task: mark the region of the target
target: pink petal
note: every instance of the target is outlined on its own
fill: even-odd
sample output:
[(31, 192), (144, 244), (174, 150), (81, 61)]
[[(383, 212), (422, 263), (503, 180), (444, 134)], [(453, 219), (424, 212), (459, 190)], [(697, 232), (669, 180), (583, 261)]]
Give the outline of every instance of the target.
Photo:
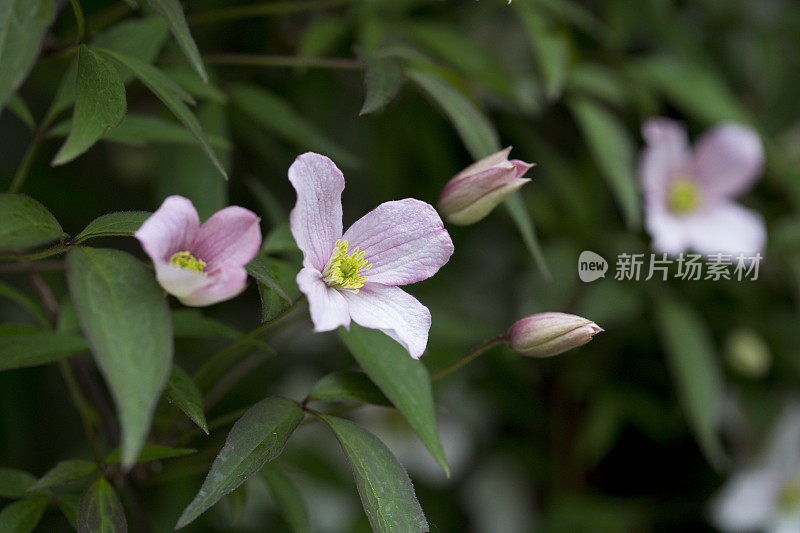
[(397, 287), (381, 285), (376, 283), (366, 283), (358, 293), (346, 291), (342, 292), (348, 303), (350, 315), (355, 322), (365, 327), (381, 330), (404, 346), (413, 358), (419, 358), (425, 350), (431, 323), (431, 316), (429, 310), (412, 296)]
[(353, 250), (357, 245), (365, 254), (365, 258), (373, 267), (364, 273), (370, 282), (388, 285), (402, 285), (426, 279), (438, 271), (448, 260), (454, 249), (448, 232), (444, 229), (442, 221), (435, 209), (427, 203), (413, 199), (406, 199), (383, 203), (357, 221), (348, 229), (343, 238), (349, 242), (349, 250)]
[(199, 289), (206, 287), (210, 282), (208, 277), (199, 272), (177, 266), (166, 261), (153, 262), (156, 270), (156, 277), (159, 284), (164, 290), (180, 299), (187, 297), (191, 294)]
[(764, 164), (764, 157), (762, 144), (756, 132), (749, 128), (734, 124), (726, 124), (715, 128), (702, 136), (696, 144), (694, 172), (705, 191), (716, 196), (725, 196), (730, 197), (738, 195), (750, 188), (759, 177)]
[(245, 289), (247, 281), (247, 272), (243, 266), (238, 266), (230, 265), (207, 275), (207, 284), (203, 287), (197, 289), (187, 296), (178, 298), (182, 303), (188, 306), (205, 306), (210, 305), (233, 298), (239, 294)]
[(335, 242), (342, 236), (342, 213), (341, 194), (345, 185), (343, 174), (328, 157), (309, 152), (297, 157), (288, 172), (289, 179), (297, 193), (297, 202), (290, 215), (291, 232), (298, 246), (304, 255), (303, 265), (322, 271), (330, 258)]
[(155, 264), (167, 262), (175, 252), (188, 250), (197, 233), (199, 228), (199, 220), (197, 212), (189, 199), (179, 196), (168, 196), (162, 204), (142, 225), (134, 234), (144, 250)]
[(668, 253), (672, 255), (676, 255), (689, 249), (689, 236), (686, 227), (686, 219), (675, 215), (668, 210), (661, 206), (652, 205), (645, 210), (645, 226), (652, 239), (652, 247), (654, 251), (661, 253)]
[(530, 180), (526, 178), (520, 178), (520, 170), (523, 174), (531, 165), (523, 163), (526, 167), (511, 165), (507, 168), (502, 166), (496, 166), (478, 173), (451, 180), (443, 189), (440, 195), (438, 204), (439, 210), (450, 223), (467, 225), (478, 221), (485, 217), (503, 200)]
[(240, 267), (250, 262), (259, 250), (261, 242), (260, 218), (250, 210), (237, 206), (230, 206), (219, 211), (210, 217), (200, 228), (191, 249), (193, 255), (207, 263), (206, 271), (210, 273), (219, 268), (224, 268), (228, 266)]
[(305, 267), (299, 272), (296, 278), (299, 288), (308, 298), (310, 313), (316, 332), (332, 331), (341, 325), (349, 329), (350, 319), (348, 308), (348, 303), (339, 291), (329, 287), (323, 282), (320, 272), (313, 268)]
[(716, 497), (712, 500), (711, 513), (712, 522), (723, 531), (743, 531), (760, 530), (768, 525), (775, 513), (775, 498), (781, 482), (780, 473), (767, 469), (754, 469), (733, 475)]
[(519, 178), (523, 176), (527, 171), (535, 165), (535, 164), (524, 162), (525, 161), (514, 159), (509, 162), (515, 167), (516, 171), (516, 177)]
[(508, 159), (512, 147), (510, 146), (484, 158), (467, 167), (457, 174), (451, 181), (455, 180), (464, 176), (479, 173), (492, 167), (500, 165), (507, 168), (510, 166)]
[(664, 196), (672, 177), (677, 173), (687, 173), (691, 171), (691, 156), (685, 131), (678, 122), (663, 118), (655, 118), (647, 121), (643, 127), (642, 133), (647, 145), (642, 152), (639, 170), (639, 176), (646, 198), (660, 198)]
[(709, 206), (698, 214), (687, 218), (686, 225), (690, 247), (699, 253), (706, 254), (723, 253), (737, 255), (741, 253), (752, 255), (763, 250), (766, 242), (766, 229), (763, 219), (760, 214), (745, 208), (734, 202), (728, 201), (722, 201)]

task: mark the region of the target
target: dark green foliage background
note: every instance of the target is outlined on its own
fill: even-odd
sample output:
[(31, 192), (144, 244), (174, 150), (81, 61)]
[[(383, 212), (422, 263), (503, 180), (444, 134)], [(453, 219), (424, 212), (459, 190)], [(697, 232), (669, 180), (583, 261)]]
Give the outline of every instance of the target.
[[(463, 426), (472, 453), (453, 467), (449, 481), (431, 465), (421, 477), (409, 472), (432, 531), (678, 531), (708, 529), (706, 503), (723, 482), (727, 470), (712, 467), (697, 442), (657, 324), (657, 304), (668, 299), (692, 310), (697, 330), (713, 339), (712, 362), (723, 367), (725, 401), (741, 406), (742, 419), (722, 418), (714, 428), (734, 465), (756, 451), (786, 399), (796, 392), (800, 362), (797, 350), (800, 172), (800, 6), (792, 0), (514, 0), (511, 6), (500, 0), (354, 0), (337, 6), (229, 20), (213, 20), (215, 9), (250, 3), (197, 0), (183, 3), (192, 32), (213, 83), (226, 95), (224, 104), (199, 95), (195, 111), (208, 135), (229, 140), (231, 150), (217, 149), (231, 179), (226, 184), (196, 143), (129, 146), (104, 140), (66, 166), (49, 166), (63, 139), (49, 139), (41, 145), (22, 191), (47, 206), (68, 234), (75, 235), (98, 215), (121, 210), (154, 210), (168, 193), (191, 197), (203, 218), (227, 204), (243, 205), (261, 214), (265, 236), (285, 219), (295, 200), (285, 172), (298, 153), (327, 150), (348, 179), (343, 198), (345, 227), (380, 202), (412, 196), (433, 204), (446, 181), (474, 159), (450, 122), (420, 86), (409, 80), (383, 111), (358, 116), (365, 97), (362, 68), (322, 68), (311, 58), (308, 66), (235, 66), (221, 54), (352, 59), (392, 49), (409, 69), (420, 55), (489, 117), (514, 157), (537, 163), (520, 195), (533, 221), (553, 280), (544, 280), (505, 208), (470, 227), (449, 227), (457, 252), (436, 277), (409, 288), (433, 313), (433, 325), (424, 364), (433, 372), (524, 316), (541, 311), (566, 311), (590, 318), (607, 330), (586, 346), (553, 359), (531, 361), (499, 347), (434, 386), (440, 424), (451, 417)], [(758, 282), (614, 281), (612, 273), (591, 285), (577, 280), (577, 256), (590, 249), (610, 259), (621, 253), (648, 253), (648, 238), (630, 212), (627, 219), (607, 180), (609, 162), (617, 180), (633, 174), (642, 121), (657, 114), (685, 121), (692, 138), (723, 119), (746, 120), (760, 132), (768, 159), (763, 180), (742, 202), (766, 216), (769, 241)], [(40, 476), (61, 460), (89, 457), (80, 424), (55, 365), (0, 372), (0, 466), (16, 467)], [(292, 322), (269, 340), (279, 352), (255, 366), (207, 414), (209, 422), (275, 394), (302, 399), (315, 380), (327, 373), (357, 366), (336, 334), (312, 334), (308, 318)], [(196, 492), (234, 419), (203, 436), (186, 422), (179, 445), (197, 448), (199, 453), (137, 468), (130, 476), (153, 532), (168, 531)], [(365, 531), (370, 528), (335, 440), (303, 427), (309, 437), (288, 448), (276, 463), (293, 473), (310, 509), (316, 505), (309, 487), (325, 487), (353, 506), (352, 520), (331, 531)], [(19, 92), (38, 121), (43, 117), (69, 64), (58, 47), (75, 42), (75, 19), (66, 3), (46, 39), (43, 54)], [(732, 331), (743, 326), (762, 336), (771, 350), (773, 366), (764, 378), (747, 378), (725, 364), (725, 342)], [(271, 503), (231, 524), (232, 498), (205, 514), (185, 531), (283, 531), (289, 526)], [(0, 183), (5, 191), (32, 137), (28, 127), (6, 109), (0, 117)], [(202, 311), (245, 332), (262, 318), (258, 290), (254, 282), (241, 297)], [(120, 20), (143, 16), (121, 2), (82, 0), (89, 30), (96, 33)], [(622, 136), (585, 137), (574, 110), (585, 101), (606, 111)], [(230, 340), (177, 340), (175, 361), (191, 372)], [(176, 119), (140, 82), (127, 84), (127, 112)], [(375, 430), (413, 435), (394, 411), (367, 405)], [(171, 35), (154, 65), (195, 76)], [(171, 433), (178, 411), (163, 400), (155, 419), (151, 442)], [(295, 111), (286, 115), (247, 100), (252, 87), (265, 89)], [(68, 314), (68, 291), (59, 264), (43, 274)], [(0, 322), (22, 324), (30, 320), (15, 303), (0, 297)], [(0, 266), (0, 279), (35, 298), (27, 277)], [(110, 237), (96, 242), (144, 257), (135, 239)], [(68, 531), (65, 519), (51, 508), (40, 523), (41, 531)], [(135, 531), (130, 494), (120, 493), (130, 527)], [(269, 209), (254, 191), (262, 188), (275, 197)], [(265, 494), (247, 486), (252, 500)]]

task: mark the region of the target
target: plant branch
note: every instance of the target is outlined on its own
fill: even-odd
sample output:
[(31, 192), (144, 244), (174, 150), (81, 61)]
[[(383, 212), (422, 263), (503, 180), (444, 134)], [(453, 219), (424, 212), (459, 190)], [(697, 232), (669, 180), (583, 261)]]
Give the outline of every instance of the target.
[(332, 8), (343, 6), (354, 2), (357, 0), (294, 0), (296, 1), (269, 2), (218, 9), (199, 13), (189, 16), (188, 21), (190, 25), (199, 25), (258, 17)]
[(292, 68), (296, 67), (353, 70), (360, 70), (364, 68), (363, 62), (353, 58), (322, 58), (275, 55), (240, 54), (232, 54), (221, 53), (217, 54), (207, 54), (203, 56), (203, 60), (206, 64), (217, 65), (240, 66), (273, 67), (285, 67)]
[(496, 345), (506, 342), (507, 336), (504, 334), (491, 339), (483, 344), (470, 351), (459, 359), (448, 365), (431, 375), (430, 381), (435, 381), (447, 376), (473, 360)]

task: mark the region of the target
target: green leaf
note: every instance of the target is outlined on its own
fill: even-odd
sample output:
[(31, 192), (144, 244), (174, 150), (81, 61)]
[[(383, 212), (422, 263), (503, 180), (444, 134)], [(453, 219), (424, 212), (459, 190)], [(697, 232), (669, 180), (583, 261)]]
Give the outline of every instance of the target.
[(17, 94), (12, 94), (9, 98), (6, 104), (8, 110), (18, 117), (31, 131), (35, 130), (36, 126), (32, 113), (22, 97)]
[(534, 259), (545, 280), (552, 281), (552, 276), (536, 236), (535, 227), (528, 211), (522, 199), (520, 197), (518, 192), (508, 196), (504, 202), (505, 206), (520, 232), (524, 243)]
[(94, 462), (85, 460), (66, 460), (58, 463), (55, 467), (50, 470), (28, 489), (28, 491), (53, 487), (58, 486), (85, 478), (99, 469)]
[(130, 254), (116, 250), (75, 247), (67, 254), (67, 269), (70, 292), (83, 329), (90, 342), (95, 360), (104, 376), (115, 401), (122, 431), (122, 464), (126, 468), (133, 464), (148, 434), (154, 410), (168, 379), (172, 366), (173, 347), (171, 321), (166, 300), (152, 273)]
[(205, 153), (222, 175), (227, 179), (227, 174), (212, 148), (209, 140), (198, 120), (186, 105), (185, 101), (193, 102), (190, 96), (173, 81), (158, 69), (131, 56), (108, 49), (99, 49), (98, 52), (108, 56), (130, 69), (170, 110), (188, 129), (197, 140)]
[(78, 509), (76, 521), (78, 533), (127, 533), (127, 523), (122, 505), (116, 493), (109, 483), (102, 476), (86, 489), (81, 498)]
[(36, 483), (36, 478), (27, 472), (13, 468), (0, 467), (0, 497), (13, 498), (18, 498), (28, 496), (27, 489)]
[(526, 30), (530, 44), (531, 50), (538, 64), (541, 75), (544, 81), (545, 93), (548, 99), (552, 101), (556, 100), (561, 96), (569, 74), (570, 61), (572, 53), (570, 39), (566, 32), (553, 26), (533, 4), (528, 2), (519, 2), (518, 4), (514, 4)]
[(208, 76), (203, 65), (198, 48), (190, 33), (180, 2), (177, 0), (148, 0), (148, 2), (153, 9), (163, 17), (179, 45), (190, 62), (204, 82), (208, 82)]
[(195, 98), (224, 105), (228, 99), (227, 95), (218, 87), (208, 81), (204, 82), (190, 66), (181, 64), (177, 64), (162, 69), (166, 74)]
[(1, 193), (0, 198), (0, 250), (5, 250), (31, 247), (56, 240), (64, 234), (63, 230), (58, 222), (48, 210), (40, 203), (26, 195), (13, 193)]
[(607, 181), (629, 228), (634, 229), (641, 225), (639, 196), (635, 173), (635, 145), (626, 127), (617, 118), (602, 107), (585, 98), (575, 98), (570, 101), (569, 106), (588, 146), (591, 154)]
[(242, 332), (235, 328), (215, 319), (210, 318), (202, 314), (202, 312), (196, 309), (180, 309), (172, 311), (173, 333), (174, 337), (179, 338), (220, 339), (236, 340), (242, 336)]
[(339, 441), (353, 471), (362, 504), (373, 530), (377, 532), (428, 532), (428, 524), (414, 493), (413, 487), (407, 473), (388, 448), (376, 437), (348, 420), (325, 415), (318, 415), (332, 430)]
[(429, 375), (425, 366), (421, 361), (411, 358), (407, 351), (398, 343), (380, 331), (352, 324), (349, 331), (340, 328), (339, 333), (352, 354), (370, 378), (393, 404), (404, 416), (434, 457), (449, 478), (450, 470), (439, 439), (438, 430), (434, 414), (434, 406)]
[[(267, 262), (270, 274), (290, 297), (292, 301), (298, 297), (300, 292), (295, 279), (297, 274), (298, 268), (292, 262), (271, 258), (267, 258)], [(272, 319), (285, 309), (290, 305), (287, 301), (276, 292), (263, 284), (259, 283), (259, 289), (262, 305), (262, 321), (265, 322)]]
[(54, 158), (51, 164), (55, 166), (67, 163), (85, 152), (94, 144), (110, 129), (118, 125), (125, 115), (127, 103), (124, 85), (117, 69), (82, 44), (79, 51), (76, 93), (76, 100), (70, 134)]
[(225, 445), (215, 459), (207, 476), (199, 492), (183, 512), (177, 524), (176, 529), (187, 525), (254, 474), (268, 462), (280, 455), (288, 439), (302, 420), (304, 413), (295, 402), (281, 398), (268, 398), (252, 406), (234, 425), (226, 440)]
[(57, 501), (58, 506), (67, 520), (74, 529), (77, 529), (77, 514), (80, 501), (80, 497), (78, 495), (68, 494), (64, 495), (58, 496)]
[(0, 513), (0, 530), (4, 533), (27, 533), (33, 531), (40, 520), (48, 504), (47, 500), (41, 499), (25, 499), (7, 505)]
[(724, 391), (724, 380), (710, 334), (700, 315), (686, 303), (663, 294), (654, 303), (656, 324), (677, 391), (688, 420), (707, 459), (718, 469), (728, 463), (717, 432), (719, 427)]
[(4, 0), (0, 5), (0, 110), (2, 110), (9, 98), (22, 83), (38, 58), (39, 53), (46, 30), (54, 20), (54, 0)]
[(261, 470), (261, 474), (266, 481), (271, 493), (288, 525), (293, 533), (311, 533), (311, 527), (307, 508), (302, 495), (293, 482), (282, 472), (275, 468), (266, 467)]
[(402, 64), (397, 58), (380, 58), (366, 57), (365, 62), (365, 76), (364, 81), (366, 88), (366, 98), (358, 115), (362, 115), (375, 112), (383, 108), (397, 95), (405, 80), (403, 72)]
[(358, 158), (333, 140), (316, 125), (293, 109), (290, 104), (278, 96), (260, 87), (251, 84), (237, 83), (230, 86), (229, 95), (233, 104), (262, 127), (278, 136), (303, 148), (326, 154), (339, 163), (351, 167), (358, 165)]
[[(141, 452), (135, 462), (142, 463), (165, 459), (180, 457), (196, 453), (197, 450), (189, 448), (179, 448), (160, 445), (155, 445), (147, 444), (142, 448)], [(119, 464), (121, 457), (119, 448), (115, 448), (105, 459), (105, 464)]]
[(743, 123), (752, 122), (736, 96), (717, 73), (711, 68), (668, 57), (653, 57), (633, 63), (628, 67), (632, 76), (661, 92), (669, 101), (689, 115), (709, 126), (724, 121), (733, 121)]
[(95, 219), (91, 222), (75, 237), (73, 242), (77, 244), (92, 238), (114, 236), (132, 236), (137, 231), (144, 221), (152, 215), (152, 213), (143, 211), (125, 211), (105, 214)]
[(338, 371), (325, 376), (315, 383), (308, 395), (308, 401), (324, 401), (368, 403), (378, 405), (391, 405), (391, 403), (375, 384), (363, 372), (351, 371)]
[(266, 256), (258, 253), (251, 262), (246, 265), (246, 269), (249, 274), (258, 281), (276, 293), (280, 297), (288, 303), (292, 303), (292, 298), (288, 295), (280, 284), (272, 274), (269, 262)]
[(0, 296), (13, 301), (26, 310), (33, 317), (37, 319), (41, 326), (46, 327), (50, 327), (50, 319), (36, 300), (12, 286), (0, 280)]
[(48, 364), (65, 358), (88, 349), (88, 344), (82, 336), (73, 334), (50, 331), (42, 331), (40, 332), (3, 336), (0, 340), (0, 371)]
[(208, 435), (209, 431), (207, 424), (203, 408), (202, 396), (196, 384), (186, 372), (174, 364), (172, 373), (166, 387), (165, 396), (170, 402), (174, 403), (199, 427)]
[(448, 117), (459, 134), (464, 144), (475, 159), (480, 159), (499, 150), (500, 143), (498, 134), (494, 126), (466, 95), (431, 69), (424, 69), (415, 67), (407, 69), (406, 73), (408, 77), (424, 90), (436, 104), (440, 106)]

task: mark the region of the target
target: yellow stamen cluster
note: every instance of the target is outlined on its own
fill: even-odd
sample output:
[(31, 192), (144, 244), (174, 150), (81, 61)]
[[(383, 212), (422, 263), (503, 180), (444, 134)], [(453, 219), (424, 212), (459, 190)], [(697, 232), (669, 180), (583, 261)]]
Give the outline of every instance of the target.
[(339, 239), (336, 243), (331, 257), (322, 273), (324, 282), (329, 286), (340, 288), (349, 289), (357, 293), (369, 277), (361, 274), (372, 267), (365, 258), (365, 252), (359, 251), (359, 247), (355, 247), (348, 255), (348, 241)]
[(201, 273), (205, 275), (207, 274), (203, 271), (207, 263), (202, 260), (198, 259), (191, 255), (190, 251), (179, 251), (171, 256), (169, 260), (170, 263), (179, 267)]
[(700, 203), (701, 198), (699, 190), (696, 183), (690, 179), (680, 178), (672, 183), (669, 190), (667, 201), (669, 209), (674, 213), (679, 214), (687, 214), (696, 210)]

